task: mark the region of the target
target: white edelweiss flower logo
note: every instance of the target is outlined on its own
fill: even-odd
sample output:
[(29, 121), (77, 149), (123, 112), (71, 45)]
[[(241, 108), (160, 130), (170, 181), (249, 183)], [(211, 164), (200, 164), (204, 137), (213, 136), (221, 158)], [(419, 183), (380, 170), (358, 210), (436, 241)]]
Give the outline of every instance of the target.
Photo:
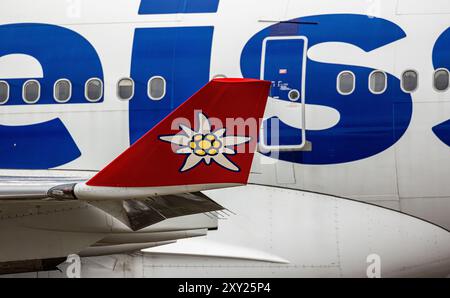
[(179, 154), (188, 155), (180, 171), (185, 172), (195, 167), (202, 162), (209, 166), (213, 161), (226, 169), (236, 172), (240, 171), (239, 167), (229, 160), (226, 155), (232, 155), (237, 154), (233, 147), (247, 143), (252, 139), (250, 137), (236, 136), (226, 136), (226, 129), (223, 128), (212, 131), (210, 120), (202, 113), (198, 112), (199, 127), (195, 130), (180, 124), (181, 132), (175, 135), (161, 136), (158, 139), (181, 147), (174, 153)]

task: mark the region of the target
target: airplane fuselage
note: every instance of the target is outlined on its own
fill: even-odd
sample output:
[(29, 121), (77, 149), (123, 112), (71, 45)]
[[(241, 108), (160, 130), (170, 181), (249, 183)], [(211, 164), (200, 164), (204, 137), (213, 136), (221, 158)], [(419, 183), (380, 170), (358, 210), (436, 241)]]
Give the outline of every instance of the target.
[[(445, 228), (450, 229), (450, 185), (447, 178), (450, 174), (450, 94), (448, 88), (448, 70), (450, 66), (450, 4), (445, 1), (427, 4), (420, 0), (378, 1), (241, 1), (209, 0), (200, 4), (178, 5), (158, 4), (154, 1), (50, 1), (4, 0), (0, 5), (0, 82), (8, 92), (0, 106), (0, 166), (2, 174), (10, 174), (18, 170), (67, 170), (96, 171), (102, 168), (210, 80), (216, 77), (250, 77), (272, 81), (272, 91), (266, 111), (265, 135), (262, 140), (270, 148), (255, 157), (251, 182), (328, 194), (368, 202), (398, 210), (430, 221)], [(58, 99), (55, 86), (62, 80), (70, 83), (70, 96)], [(124, 96), (119, 91), (119, 81), (129, 78), (133, 85), (132, 95)], [(295, 148), (280, 151), (277, 146)], [(93, 83), (92, 90), (88, 90), (89, 82)], [(95, 90), (97, 81), (102, 85)]]

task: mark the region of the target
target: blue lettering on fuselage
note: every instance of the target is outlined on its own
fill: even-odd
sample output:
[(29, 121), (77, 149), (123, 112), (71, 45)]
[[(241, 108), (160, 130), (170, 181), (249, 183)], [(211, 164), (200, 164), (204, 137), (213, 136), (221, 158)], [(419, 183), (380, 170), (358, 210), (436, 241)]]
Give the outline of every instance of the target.
[[(304, 164), (334, 164), (354, 161), (369, 157), (384, 151), (396, 143), (406, 131), (411, 120), (412, 110), (411, 96), (401, 91), (399, 79), (388, 73), (388, 89), (381, 95), (372, 94), (368, 88), (368, 78), (373, 69), (359, 66), (322, 63), (307, 59), (306, 84), (306, 103), (331, 107), (340, 113), (340, 122), (330, 129), (307, 131), (307, 139), (313, 143), (313, 152), (280, 152), (279, 159)], [(212, 43), (214, 27), (202, 27), (138, 28), (135, 32), (130, 73), (136, 84), (134, 96), (129, 104), (130, 122), (130, 143), (134, 142), (209, 81)], [(0, 57), (9, 54), (24, 54), (32, 56), (41, 63), (45, 77), (37, 79), (42, 83), (42, 97), (38, 104), (56, 104), (53, 98), (53, 85), (56, 80), (66, 78), (72, 81), (74, 88), (71, 103), (87, 103), (84, 97), (84, 82), (91, 77), (103, 78), (102, 66), (95, 50), (88, 41), (73, 31), (58, 26), (39, 24), (0, 25), (0, 36), (5, 42), (0, 45)], [(369, 52), (406, 37), (402, 28), (386, 20), (359, 15), (340, 14), (306, 17), (293, 20), (294, 24), (277, 24), (258, 33), (246, 44), (241, 57), (241, 69), (244, 77), (260, 78), (261, 57), (263, 40), (270, 36), (294, 35), (307, 37), (309, 47), (326, 42), (339, 42), (351, 44)], [(49, 122), (27, 126), (14, 127), (0, 126), (0, 168), (27, 168), (31, 169), (56, 167), (74, 160), (81, 154), (66, 128), (58, 118)], [(345, 96), (336, 91), (336, 79), (339, 73), (345, 70), (352, 71), (356, 77), (356, 88), (353, 94)], [(147, 92), (147, 81), (154, 76), (164, 77), (167, 83), (167, 94), (159, 101), (149, 99)], [(11, 98), (6, 105), (23, 105), (22, 86), (25, 79), (7, 80), (11, 85)], [(299, 140), (301, 131), (281, 122), (281, 143), (289, 144)], [(36, 159), (36, 152), (46, 152), (43, 160)], [(285, 92), (279, 92), (280, 100), (287, 100)], [(299, 25), (294, 22), (310, 22), (311, 24)]]
[[(103, 71), (99, 56), (91, 44), (83, 37), (77, 33), (66, 28), (54, 25), (42, 24), (12, 24), (12, 25), (0, 25), (0, 37), (2, 41), (0, 44), (0, 57), (12, 54), (22, 54), (32, 56), (41, 64), (43, 71), (43, 78), (33, 78), (40, 82), (41, 86), (41, 99), (35, 104), (55, 104), (53, 91), (54, 83), (58, 80), (64, 78), (69, 80), (73, 83), (72, 97), (69, 103), (89, 103), (85, 98), (85, 88), (84, 83), (91, 78), (98, 78), (103, 80)], [(22, 87), (24, 82), (31, 78), (23, 78), (19, 79), (4, 79), (11, 85), (10, 98), (6, 105), (26, 105), (22, 97)]]
[(60, 119), (54, 119), (47, 122), (26, 126), (6, 126), (0, 125), (0, 168), (7, 169), (47, 169), (66, 164), (81, 156), (81, 153), (68, 131)]
[[(191, 96), (209, 81), (209, 74), (213, 33), (214, 27), (177, 27), (175, 28), (148, 28), (136, 30), (132, 56), (131, 77), (136, 81), (135, 96), (130, 102), (129, 110), (130, 114), (130, 142), (133, 143), (159, 122), (172, 111)], [(165, 78), (167, 85), (166, 95), (160, 100), (151, 100), (148, 95), (148, 80), (156, 75)]]
[[(84, 84), (89, 78), (98, 78), (103, 80), (103, 72), (100, 60), (94, 48), (86, 39), (74, 31), (56, 25), (26, 23), (28, 24), (13, 24), (0, 26), (0, 57), (12, 54), (22, 54), (34, 57), (42, 66), (43, 78), (33, 78), (41, 83), (41, 96), (36, 105), (51, 104), (59, 104), (54, 101), (53, 91), (54, 83), (58, 80), (64, 78), (70, 80), (73, 86), (71, 103), (90, 103), (85, 99)], [(70, 162), (79, 157), (81, 153), (67, 129), (60, 119), (55, 119), (47, 122), (32, 125), (14, 126), (0, 126), (0, 168), (23, 169), (46, 169), (56, 167)], [(22, 97), (22, 87), (24, 82), (30, 78), (11, 79), (5, 78), (0, 78), (10, 84), (10, 97), (6, 105), (26, 105)]]
[(139, 10), (139, 14), (163, 14), (186, 13), (213, 13), (218, 11), (219, 0), (163, 0), (165, 1), (157, 0), (142, 0), (140, 6)]
[[(433, 61), (434, 69), (439, 69), (443, 68), (449, 70), (450, 70), (450, 27), (441, 34), (436, 43), (433, 50)], [(432, 129), (436, 136), (444, 143), (448, 146), (450, 146), (450, 120), (449, 120), (437, 125)]]
[[(308, 58), (306, 76), (306, 104), (329, 106), (337, 110), (340, 114), (340, 122), (332, 128), (321, 130), (307, 130), (307, 140), (313, 143), (313, 150), (309, 152), (280, 152), (278, 158), (286, 161), (312, 165), (345, 163), (367, 158), (377, 154), (389, 148), (399, 140), (408, 128), (412, 114), (412, 100), (410, 95), (401, 91), (399, 79), (388, 73), (388, 88), (385, 93), (378, 95), (372, 94), (368, 88), (368, 78), (373, 69), (352, 65), (341, 65), (317, 62)], [(401, 39), (406, 36), (403, 30), (395, 24), (386, 20), (378, 18), (370, 18), (363, 15), (338, 14), (306, 17), (292, 20), (291, 26), (295, 29), (277, 28), (279, 26), (287, 27), (287, 24), (276, 24), (256, 34), (246, 45), (241, 55), (241, 69), (244, 77), (260, 78), (260, 71), (263, 40), (269, 36), (279, 36), (286, 32), (290, 35), (304, 36), (308, 38), (309, 47), (326, 42), (339, 42), (351, 44), (369, 52)], [(341, 71), (352, 71), (356, 77), (356, 89), (351, 95), (343, 96), (336, 91), (336, 79)], [(301, 137), (301, 130), (280, 122), (280, 145), (296, 143)], [(311, 24), (297, 24), (304, 21)], [(269, 131), (271, 121), (268, 121)]]

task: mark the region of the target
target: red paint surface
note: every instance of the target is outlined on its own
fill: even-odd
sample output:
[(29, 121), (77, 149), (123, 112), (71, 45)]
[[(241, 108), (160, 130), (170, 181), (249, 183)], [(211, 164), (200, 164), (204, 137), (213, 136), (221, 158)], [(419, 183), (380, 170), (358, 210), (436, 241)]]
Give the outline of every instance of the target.
[[(128, 187), (158, 187), (183, 185), (229, 183), (243, 184), (247, 183), (254, 153), (256, 148), (260, 123), (264, 113), (270, 87), (270, 82), (257, 80), (243, 79), (217, 79), (210, 82), (204, 87), (169, 115), (88, 182), (89, 186)], [(184, 163), (187, 155), (173, 153), (172, 144), (159, 140), (159, 137), (165, 135), (174, 135), (180, 132), (178, 125), (171, 129), (172, 123), (175, 119), (184, 118), (189, 120), (193, 124), (188, 126), (195, 130), (196, 116), (195, 111), (202, 111), (207, 117), (220, 119), (225, 126), (227, 118), (257, 119), (258, 130), (251, 130), (247, 129), (245, 135), (252, 138), (250, 142), (233, 148), (242, 151), (242, 146), (246, 146), (244, 152), (226, 156), (240, 168), (239, 172), (230, 171), (213, 162), (209, 166), (203, 162), (187, 172), (179, 172), (180, 168)], [(227, 135), (234, 135), (239, 134), (227, 127)], [(213, 130), (220, 128), (213, 125)]]

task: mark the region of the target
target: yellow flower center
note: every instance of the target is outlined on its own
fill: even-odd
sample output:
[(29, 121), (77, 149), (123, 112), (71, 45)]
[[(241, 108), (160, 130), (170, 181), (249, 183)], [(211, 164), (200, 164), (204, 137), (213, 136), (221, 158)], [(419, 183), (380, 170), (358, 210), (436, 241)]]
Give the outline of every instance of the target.
[(205, 135), (201, 134), (194, 135), (191, 140), (189, 146), (193, 153), (201, 157), (210, 156), (214, 156), (219, 154), (219, 150), (222, 146), (222, 142), (218, 140), (214, 134), (210, 133)]
[(207, 150), (211, 148), (212, 146), (211, 142), (206, 140), (204, 140), (199, 143), (199, 147), (204, 150)]

